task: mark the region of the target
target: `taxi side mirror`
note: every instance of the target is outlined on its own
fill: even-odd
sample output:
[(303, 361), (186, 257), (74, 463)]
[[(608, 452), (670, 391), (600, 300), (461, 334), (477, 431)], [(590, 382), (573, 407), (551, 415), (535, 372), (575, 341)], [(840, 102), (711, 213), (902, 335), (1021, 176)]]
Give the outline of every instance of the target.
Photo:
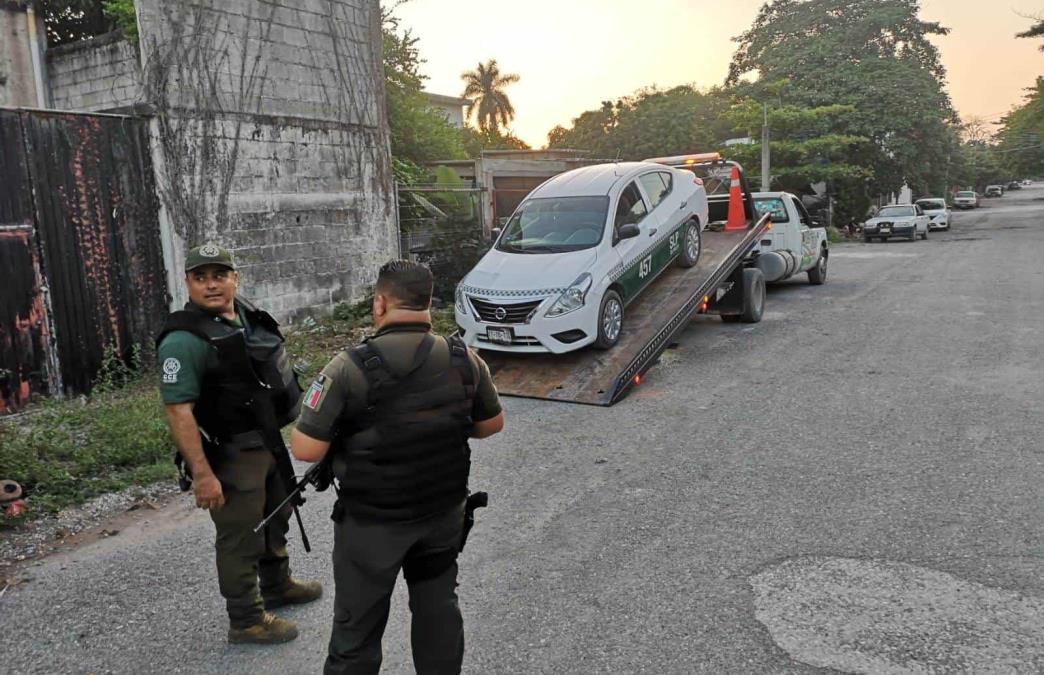
[(639, 236), (640, 232), (638, 225), (634, 224), (629, 224), (619, 227), (617, 234), (617, 240), (621, 241)]

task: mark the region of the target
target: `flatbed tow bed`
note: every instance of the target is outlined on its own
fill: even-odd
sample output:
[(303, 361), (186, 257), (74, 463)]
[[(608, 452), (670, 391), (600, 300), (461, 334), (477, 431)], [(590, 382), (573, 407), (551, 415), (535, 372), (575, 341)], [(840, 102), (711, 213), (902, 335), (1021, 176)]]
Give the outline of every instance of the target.
[(744, 229), (727, 231), (704, 231), (701, 256), (697, 265), (688, 269), (676, 267), (666, 271), (627, 307), (624, 332), (616, 346), (604, 352), (588, 348), (565, 354), (515, 354), (486, 350), (482, 353), (501, 395), (563, 401), (610, 407), (626, 395), (697, 313), (737, 314), (744, 302), (742, 276), (749, 251), (770, 226), (768, 214)]

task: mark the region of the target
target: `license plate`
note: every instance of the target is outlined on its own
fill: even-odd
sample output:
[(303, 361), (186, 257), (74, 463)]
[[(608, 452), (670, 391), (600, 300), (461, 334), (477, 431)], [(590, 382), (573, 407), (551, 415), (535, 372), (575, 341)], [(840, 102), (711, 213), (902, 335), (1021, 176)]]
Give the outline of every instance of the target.
[(888, 234), (892, 231), (890, 230), (892, 229), (883, 227), (884, 228), (880, 228), (880, 233), (887, 234)]
[(497, 344), (508, 345), (512, 344), (513, 332), (511, 328), (497, 328), (489, 327), (487, 330), (487, 336), (490, 342)]

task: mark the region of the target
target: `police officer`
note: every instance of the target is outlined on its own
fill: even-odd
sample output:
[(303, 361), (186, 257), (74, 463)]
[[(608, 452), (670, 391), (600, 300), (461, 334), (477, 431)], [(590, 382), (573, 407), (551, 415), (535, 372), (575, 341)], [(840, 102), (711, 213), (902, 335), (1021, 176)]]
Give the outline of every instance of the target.
[(456, 594), (457, 556), (461, 543), (470, 459), (467, 439), (487, 437), (502, 430), (504, 416), (486, 364), (457, 337), (445, 338), (432, 334), (430, 310), (433, 280), (427, 266), (397, 259), (381, 267), (372, 308), (376, 335), (358, 347), (340, 353), (323, 370), (305, 394), (301, 415), (291, 440), (294, 456), (305, 461), (321, 461), (328, 453), (338, 485), (334, 550), (335, 612), (325, 673), (378, 673), (382, 659), (381, 640), (388, 616), (390, 600), (400, 568), (409, 588), (413, 658), (418, 673), (459, 673), (463, 655), (463, 625)]
[(237, 295), (238, 277), (230, 252), (211, 243), (188, 251), (185, 269), (189, 301), (183, 310), (170, 314), (157, 341), (162, 372), (160, 388), (168, 420), (179, 455), (178, 462), (190, 477), (197, 506), (208, 509), (216, 529), (216, 559), (220, 592), (225, 599), (230, 622), (229, 643), (280, 643), (296, 638), (297, 626), (266, 611), (277, 606), (310, 602), (322, 596), (318, 582), (301, 582), (291, 578), (286, 543), (290, 509), (286, 509), (262, 531), (255, 534), (252, 528), (286, 496), (286, 479), (277, 472), (277, 456), (266, 437), (294, 419), (300, 407), (300, 390), (285, 353), (276, 320)]

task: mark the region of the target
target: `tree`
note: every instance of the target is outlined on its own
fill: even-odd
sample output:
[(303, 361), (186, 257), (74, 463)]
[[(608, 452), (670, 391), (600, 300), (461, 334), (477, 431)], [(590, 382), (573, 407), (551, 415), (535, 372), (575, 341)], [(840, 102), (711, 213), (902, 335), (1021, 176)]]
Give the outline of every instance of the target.
[(511, 133), (491, 130), (484, 131), (465, 126), (462, 130), (465, 149), (469, 157), (476, 158), (480, 156), (483, 150), (523, 150), (530, 149), (529, 145)]
[[(830, 194), (835, 197), (834, 224), (842, 226), (861, 221), (870, 206), (865, 182), (872, 174), (870, 167), (862, 164), (870, 151), (868, 138), (850, 133), (857, 112), (853, 106), (835, 105), (816, 108), (788, 105), (768, 108), (767, 119), (772, 138), (771, 147), (773, 182), (771, 188), (801, 194), (807, 192), (810, 184), (825, 183)], [(764, 105), (752, 100), (745, 100), (734, 106), (726, 116), (738, 135), (757, 136), (765, 118)], [(757, 175), (761, 168), (761, 143), (728, 148), (728, 158), (739, 161), (750, 175)]]
[(724, 116), (731, 104), (730, 94), (717, 88), (704, 93), (691, 86), (685, 85), (665, 90), (646, 88), (615, 102), (603, 101), (599, 109), (587, 111), (573, 119), (571, 128), (556, 126), (548, 135), (548, 147), (584, 149), (596, 158), (634, 160), (655, 156), (713, 150), (729, 135), (730, 125)]
[[(1016, 35), (1019, 38), (1035, 38), (1044, 37), (1044, 19), (1034, 17), (1035, 23), (1032, 27), (1025, 31)], [(1044, 45), (1041, 45), (1039, 50), (1044, 51)]]
[(1034, 87), (1028, 88), (1025, 103), (1002, 118), (1000, 130), (997, 135), (999, 140), (997, 152), (1001, 156), (1004, 164), (1013, 176), (1036, 175), (1044, 175), (1044, 77), (1038, 77)]
[(461, 77), (465, 84), (463, 96), (471, 101), (465, 110), (469, 119), (474, 112), (480, 131), (498, 133), (501, 126), (507, 127), (515, 116), (515, 111), (511, 102), (504, 90), (507, 86), (521, 80), (518, 74), (502, 74), (495, 58), (483, 63), (479, 63), (477, 69), (462, 73)]
[[(917, 193), (937, 191), (945, 176), (957, 119), (944, 86), (945, 70), (930, 37), (950, 32), (939, 24), (918, 19), (919, 0), (772, 0), (761, 8), (752, 27), (737, 38), (739, 47), (730, 66), (727, 82), (758, 100), (784, 101), (814, 108), (838, 103), (854, 106), (857, 112), (850, 118), (849, 132), (872, 140), (864, 164), (873, 168), (873, 185), (883, 193), (896, 192), (906, 181)], [(781, 94), (774, 94), (766, 89), (782, 80), (789, 82)], [(742, 78), (756, 70), (759, 79), (747, 85)]]

